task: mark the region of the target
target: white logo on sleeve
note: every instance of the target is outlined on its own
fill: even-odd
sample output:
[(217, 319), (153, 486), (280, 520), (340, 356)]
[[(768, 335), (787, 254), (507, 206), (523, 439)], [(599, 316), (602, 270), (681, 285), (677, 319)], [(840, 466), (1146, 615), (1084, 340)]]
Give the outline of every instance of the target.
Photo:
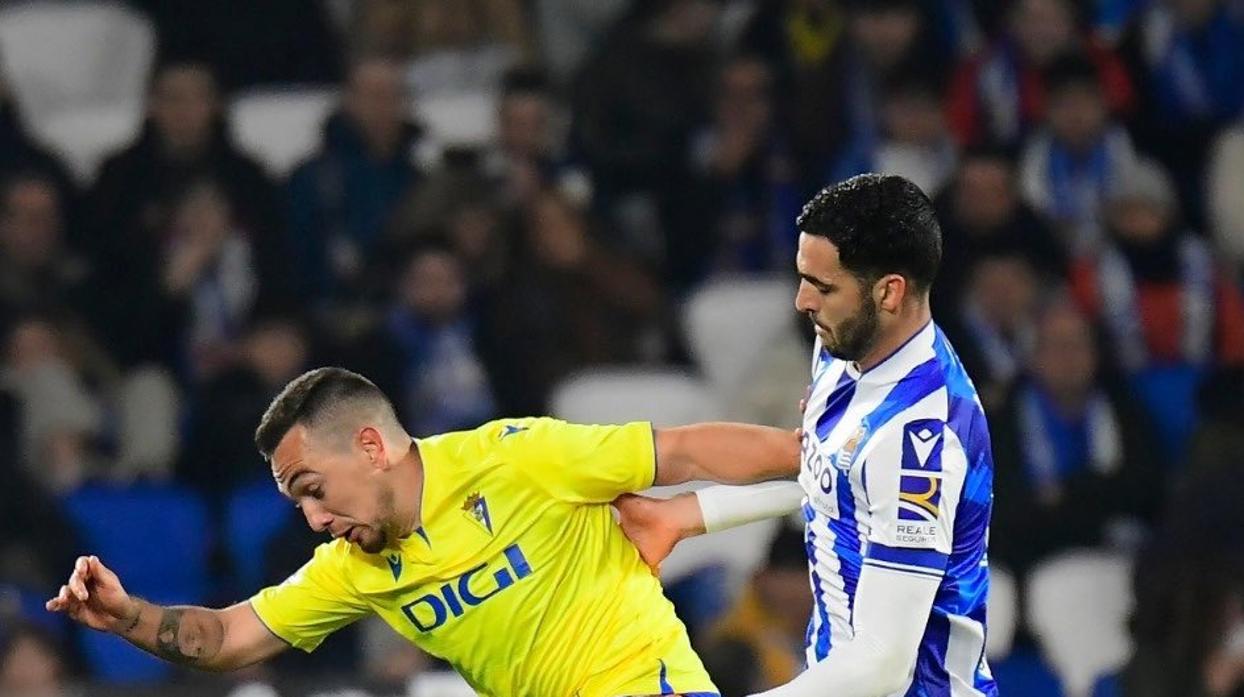
[(942, 434), (939, 432), (935, 432), (928, 428), (924, 428), (916, 432), (909, 431), (908, 435), (915, 453), (919, 467), (924, 467), (928, 464), (929, 457)]

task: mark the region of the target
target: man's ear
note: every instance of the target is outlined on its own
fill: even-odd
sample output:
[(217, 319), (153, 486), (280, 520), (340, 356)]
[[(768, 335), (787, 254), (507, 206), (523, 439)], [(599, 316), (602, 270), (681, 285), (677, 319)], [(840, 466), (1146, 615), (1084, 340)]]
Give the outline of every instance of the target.
[(382, 436), (378, 430), (373, 427), (368, 426), (362, 428), (357, 435), (359, 445), (367, 455), (372, 466), (387, 469), (388, 463), (385, 452), (385, 448)]
[(900, 274), (887, 274), (880, 279), (875, 286), (875, 292), (874, 297), (879, 308), (886, 312), (897, 313), (906, 297), (908, 291), (907, 280)]

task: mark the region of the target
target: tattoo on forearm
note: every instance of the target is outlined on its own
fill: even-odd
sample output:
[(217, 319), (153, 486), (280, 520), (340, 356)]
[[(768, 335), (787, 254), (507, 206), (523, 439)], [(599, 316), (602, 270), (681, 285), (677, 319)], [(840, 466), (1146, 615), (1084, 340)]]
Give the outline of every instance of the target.
[(128, 624), (121, 632), (123, 635), (127, 635), (135, 629), (140, 622), (142, 611), (141, 605), (139, 605), (132, 620)]
[(185, 611), (181, 609), (165, 609), (161, 618), (156, 637), (156, 647), (159, 655), (168, 660), (179, 663), (193, 663), (203, 657), (204, 645), (203, 628), (196, 622), (183, 623)]

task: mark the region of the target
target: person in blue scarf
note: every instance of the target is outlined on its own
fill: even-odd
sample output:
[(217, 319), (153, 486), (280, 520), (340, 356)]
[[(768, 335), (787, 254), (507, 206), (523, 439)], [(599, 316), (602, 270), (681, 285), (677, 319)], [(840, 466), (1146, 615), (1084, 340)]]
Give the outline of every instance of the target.
[(1134, 544), (1138, 525), (1152, 522), (1164, 487), (1153, 456), (1156, 451), (1143, 416), (1103, 374), (1097, 340), (1088, 319), (1069, 301), (1057, 300), (1045, 308), (1037, 323), (1036, 342), (1023, 377), (1017, 381), (1001, 410), (992, 418), (995, 453), (995, 498), (990, 555), (1022, 578), (1026, 570), (1044, 557), (1072, 547)]
[(1244, 112), (1244, 4), (1236, 0), (1168, 0), (1152, 3), (1125, 39), (1122, 48), (1140, 87), (1142, 102), (1134, 128), (1138, 140), (1144, 143), (1174, 175), (1182, 207), (1193, 227), (1204, 228), (1203, 176), (1208, 149), (1217, 131)]

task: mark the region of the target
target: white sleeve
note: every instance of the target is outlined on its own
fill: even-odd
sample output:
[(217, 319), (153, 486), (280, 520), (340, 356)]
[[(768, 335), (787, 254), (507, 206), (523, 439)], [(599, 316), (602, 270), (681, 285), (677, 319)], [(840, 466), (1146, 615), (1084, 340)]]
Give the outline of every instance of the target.
[(939, 584), (939, 579), (870, 566), (862, 569), (854, 605), (854, 636), (845, 644), (836, 644), (826, 659), (813, 665), (790, 682), (765, 692), (760, 697), (883, 697), (896, 693), (907, 685), (915, 665), (919, 643), (924, 633)]
[(793, 481), (773, 481), (743, 486), (717, 485), (698, 490), (696, 494), (707, 533), (711, 533), (766, 519), (782, 516), (798, 510), (802, 504), (804, 492), (800, 485)]

